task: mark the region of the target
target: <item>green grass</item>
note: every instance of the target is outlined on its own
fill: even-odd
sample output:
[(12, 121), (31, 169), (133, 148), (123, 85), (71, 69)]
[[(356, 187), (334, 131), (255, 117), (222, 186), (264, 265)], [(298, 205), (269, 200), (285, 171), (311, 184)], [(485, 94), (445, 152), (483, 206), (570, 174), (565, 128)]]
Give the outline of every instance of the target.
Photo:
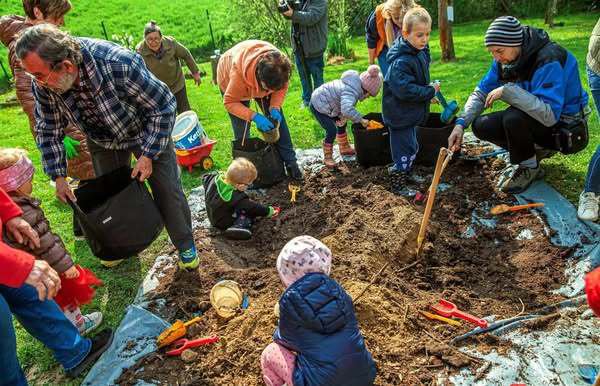
[[(105, 314), (106, 326), (116, 327), (123, 315), (124, 309), (133, 299), (138, 286), (157, 253), (165, 244), (166, 239), (164, 235), (139, 259), (133, 259), (114, 270), (103, 269), (91, 254), (86, 243), (73, 241), (69, 208), (56, 201), (47, 177), (41, 172), (40, 157), (31, 137), (26, 119), (18, 107), (0, 110), (0, 143), (4, 146), (15, 146), (28, 149), (37, 169), (34, 181), (34, 194), (43, 200), (43, 206), (56, 232), (61, 235), (77, 262), (93, 270), (105, 282), (105, 286), (99, 289), (97, 298), (86, 310), (100, 310)], [(440, 53), (437, 33), (432, 38), (432, 79), (441, 79), (443, 90), (448, 99), (457, 99), (462, 105), (489, 65), (491, 58), (483, 46), (483, 34), (487, 26), (485, 22), (454, 26), (455, 43), (458, 61), (450, 63), (440, 63)], [(119, 2), (115, 0), (105, 1), (100, 8), (89, 0), (75, 1), (76, 11), (66, 19), (71, 30), (82, 35), (101, 36), (98, 22), (103, 19), (107, 21), (112, 33), (113, 25), (140, 31), (148, 17), (154, 17), (161, 23), (161, 16), (174, 12), (181, 14), (194, 13), (190, 9), (202, 9), (198, 1), (154, 1), (151, 9), (141, 10), (132, 4), (143, 4), (139, 1)], [(218, 89), (206, 79), (199, 88), (188, 81), (187, 86), (191, 104), (209, 135), (219, 141), (212, 155), (218, 168), (224, 168), (230, 160), (230, 143), (232, 136), (229, 119), (223, 107)], [(567, 157), (558, 156), (544, 162), (549, 182), (574, 203), (584, 181), (588, 162), (600, 139), (597, 116), (595, 112), (590, 122), (592, 137), (589, 147), (579, 154)], [(48, 351), (18, 326), (18, 354), (32, 384), (65, 384), (64, 379), (55, 378), (60, 372)], [(298, 77), (294, 74), (284, 107), (295, 145), (298, 149), (319, 146), (324, 134), (307, 109), (300, 109), (300, 87)], [(579, 61), (582, 78), (587, 87), (584, 67), (588, 38), (598, 15), (580, 14), (560, 18), (566, 25), (551, 31), (551, 36), (574, 53)], [(356, 37), (349, 43), (359, 57), (355, 62), (337, 66), (326, 66), (325, 80), (337, 79), (345, 69), (363, 70), (367, 64), (366, 48), (362, 37)], [(191, 42), (198, 37), (195, 29), (200, 23), (191, 18), (180, 25), (172, 25), (163, 21), (163, 29), (184, 42)], [(199, 171), (195, 169), (192, 174), (184, 173), (183, 182), (186, 192), (200, 184)], [(362, 102), (359, 106), (360, 112), (380, 111), (381, 96)], [(531, 19), (523, 22), (541, 26), (542, 19)], [(10, 0), (11, 10), (18, 11), (17, 1)], [(210, 67), (204, 63), (204, 68), (210, 72)], [(177, 19), (171, 14), (171, 20)]]

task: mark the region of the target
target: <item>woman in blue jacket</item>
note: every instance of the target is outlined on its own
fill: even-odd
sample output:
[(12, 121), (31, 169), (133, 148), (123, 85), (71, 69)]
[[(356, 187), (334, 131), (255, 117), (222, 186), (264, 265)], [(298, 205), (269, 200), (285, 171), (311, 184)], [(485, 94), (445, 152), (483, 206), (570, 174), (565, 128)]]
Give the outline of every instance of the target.
[(367, 386), (373, 384), (376, 374), (375, 364), (366, 347), (355, 316), (351, 298), (337, 282), (329, 277), (332, 256), (330, 249), (318, 240), (310, 236), (299, 236), (288, 242), (278, 256), (277, 267), (281, 280), (287, 289), (279, 300), (280, 323), (274, 334), (274, 342), (267, 346), (261, 355), (261, 365), (263, 372), (263, 379), (268, 386), (280, 386), (284, 384), (288, 386)]
[[(514, 16), (504, 16), (494, 20), (485, 34), (485, 45), (494, 58), (491, 67), (470, 96), (448, 141), (452, 151), (460, 149), (464, 129), (472, 123), (474, 133), (478, 138), (492, 142), (509, 151), (511, 164), (501, 176), (498, 186), (505, 193), (519, 193), (527, 189), (534, 180), (542, 178), (544, 174), (539, 165), (541, 160), (554, 154), (555, 144), (553, 136), (554, 127), (558, 124), (586, 119), (585, 111), (589, 97), (582, 87), (576, 59), (570, 52), (551, 40), (544, 30), (522, 25)], [(480, 116), (484, 109), (492, 107), (495, 100), (502, 100), (510, 106), (505, 110)]]

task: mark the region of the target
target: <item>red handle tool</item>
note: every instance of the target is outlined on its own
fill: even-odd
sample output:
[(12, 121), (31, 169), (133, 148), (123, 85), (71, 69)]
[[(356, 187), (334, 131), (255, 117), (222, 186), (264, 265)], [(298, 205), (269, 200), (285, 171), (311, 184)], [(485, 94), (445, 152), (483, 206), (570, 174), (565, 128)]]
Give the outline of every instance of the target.
[(172, 346), (174, 348), (171, 350), (166, 352), (167, 355), (172, 356), (178, 356), (185, 350), (191, 348), (214, 343), (220, 340), (218, 336), (212, 336), (210, 337), (206, 337), (193, 340), (184, 339), (180, 339), (174, 342)]
[(432, 306), (433, 310), (440, 315), (448, 318), (452, 317), (456, 317), (478, 326), (482, 328), (487, 328), (489, 323), (485, 320), (474, 316), (465, 312), (458, 310), (457, 306), (453, 303), (443, 299), (440, 299), (438, 304)]

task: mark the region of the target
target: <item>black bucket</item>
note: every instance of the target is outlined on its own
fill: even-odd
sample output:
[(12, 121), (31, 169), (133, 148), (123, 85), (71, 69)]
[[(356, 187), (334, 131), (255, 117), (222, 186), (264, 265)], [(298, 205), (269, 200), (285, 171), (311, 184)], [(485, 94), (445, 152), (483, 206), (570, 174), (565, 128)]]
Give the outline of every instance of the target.
[(417, 127), (417, 138), (419, 145), (419, 150), (415, 162), (418, 164), (426, 166), (433, 166), (437, 161), (440, 148), (448, 146), (448, 139), (454, 127), (455, 118), (449, 123), (443, 123), (441, 120), (441, 113), (430, 112), (427, 121), (422, 125)]
[[(388, 128), (384, 126), (382, 129), (367, 130), (359, 123), (353, 123), (352, 128), (355, 144), (356, 158), (358, 163), (365, 167), (386, 165), (392, 163)], [(369, 120), (374, 120), (383, 124), (382, 113), (368, 113), (363, 118)]]
[(286, 176), (285, 173), (284, 164), (276, 147), (258, 138), (245, 138), (242, 146), (242, 140), (236, 140), (232, 141), (232, 154), (233, 158), (242, 157), (246, 158), (254, 164), (258, 173), (256, 180), (252, 183), (255, 188), (266, 188), (274, 185), (284, 180)]

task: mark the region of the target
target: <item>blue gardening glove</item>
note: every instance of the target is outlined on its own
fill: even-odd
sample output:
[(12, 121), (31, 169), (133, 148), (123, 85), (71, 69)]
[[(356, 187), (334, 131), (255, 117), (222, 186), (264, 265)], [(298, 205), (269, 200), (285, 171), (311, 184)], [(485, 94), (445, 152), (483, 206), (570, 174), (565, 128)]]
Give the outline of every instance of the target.
[(272, 108), (270, 111), (270, 116), (274, 119), (281, 123), (283, 118), (280, 110), (276, 108)]
[(274, 126), (272, 122), (267, 118), (263, 115), (257, 112), (252, 120), (256, 125), (258, 129), (262, 132), (266, 132), (270, 131), (274, 129)]
[(78, 156), (79, 154), (77, 150), (77, 149), (80, 144), (80, 142), (68, 136), (65, 136), (63, 140), (63, 144), (66, 152), (67, 158), (68, 159), (72, 159)]

